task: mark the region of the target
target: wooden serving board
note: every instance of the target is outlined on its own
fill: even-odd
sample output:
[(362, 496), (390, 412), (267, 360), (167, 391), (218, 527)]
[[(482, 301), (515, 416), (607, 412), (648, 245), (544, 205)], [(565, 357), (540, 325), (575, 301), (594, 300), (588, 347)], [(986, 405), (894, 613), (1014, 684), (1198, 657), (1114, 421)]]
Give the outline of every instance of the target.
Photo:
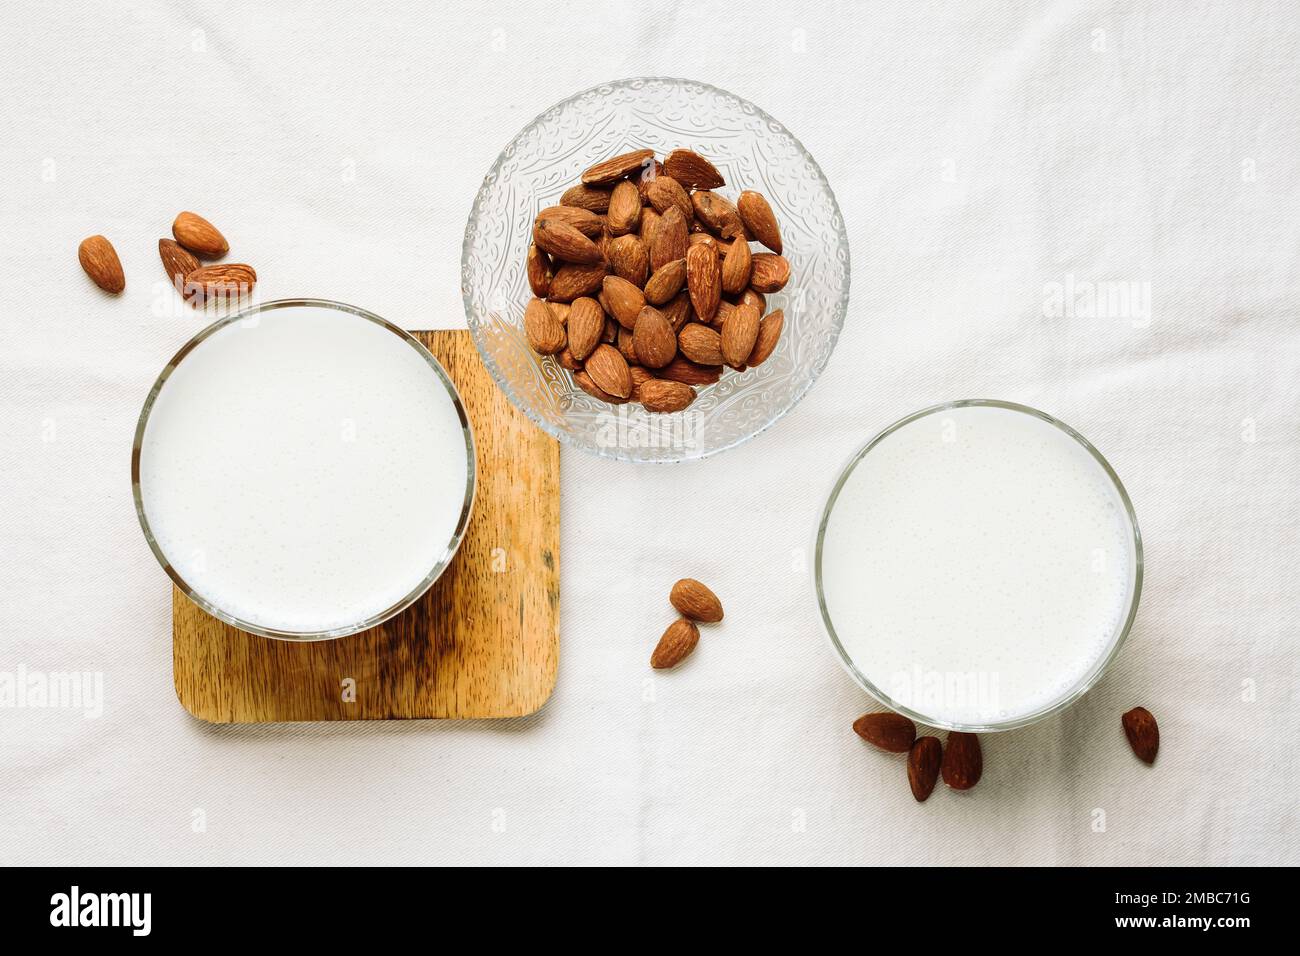
[[(376, 628), (340, 639), (306, 643), (280, 641), (249, 634), (215, 619), (173, 588), (174, 680), (179, 700), (196, 717), (217, 723), (252, 723), (282, 721), (512, 717), (533, 713), (546, 702), (555, 683), (558, 659), (559, 444), (527, 420), (497, 388), (483, 365), (467, 331), (413, 332), (440, 361), (458, 388), (474, 429), (478, 469), (477, 495), (468, 531), (450, 567), (413, 607)], [(355, 699), (348, 701), (350, 679)]]

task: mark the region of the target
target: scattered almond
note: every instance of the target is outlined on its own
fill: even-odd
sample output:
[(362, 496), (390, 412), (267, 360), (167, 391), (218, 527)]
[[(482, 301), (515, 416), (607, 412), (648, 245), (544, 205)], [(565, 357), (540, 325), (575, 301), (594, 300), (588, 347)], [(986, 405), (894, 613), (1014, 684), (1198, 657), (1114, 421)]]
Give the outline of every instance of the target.
[(670, 592), (670, 602), (676, 610), (685, 617), (699, 622), (714, 623), (723, 620), (723, 611), (721, 603), (712, 590), (698, 580), (687, 578), (676, 581)]
[(668, 263), (686, 257), (688, 244), (688, 233), (685, 217), (677, 207), (672, 206), (660, 216), (650, 241), (649, 249), (652, 271), (656, 271)]
[(736, 207), (727, 199), (713, 192), (701, 191), (692, 195), (693, 207), (697, 218), (711, 231), (725, 239), (739, 238), (744, 235), (743, 225)]
[(694, 650), (699, 640), (699, 631), (694, 623), (685, 619), (678, 619), (665, 630), (651, 657), (651, 667), (657, 669), (668, 669), (676, 666)]
[(119, 294), (125, 289), (125, 281), (124, 272), (119, 258), (112, 244), (103, 235), (94, 235), (83, 240), (78, 246), (78, 258), (81, 266), (85, 272), (99, 288), (112, 294)]
[(686, 280), (686, 259), (682, 258), (668, 262), (655, 271), (644, 285), (644, 294), (647, 301), (657, 306), (662, 305), (672, 299), (680, 291)]
[(1136, 756), (1147, 764), (1153, 764), (1159, 748), (1159, 729), (1154, 717), (1145, 707), (1135, 707), (1122, 715), (1122, 725), (1129, 743)]
[(195, 296), (205, 299), (216, 297), (244, 297), (250, 294), (257, 280), (256, 273), (250, 265), (231, 263), (206, 266), (193, 271), (186, 276), (184, 290), (186, 296)]
[(176, 241), (197, 256), (205, 258), (218, 258), (225, 255), (229, 250), (229, 244), (223, 235), (206, 219), (193, 212), (183, 211), (174, 220), (172, 230)]
[(722, 368), (715, 366), (711, 367), (698, 364), (679, 354), (675, 359), (666, 366), (656, 371), (656, 376), (662, 379), (681, 382), (693, 386), (705, 386), (717, 382), (721, 376)]
[(565, 264), (557, 270), (551, 280), (549, 296), (551, 300), (562, 302), (570, 302), (575, 298), (586, 295), (593, 295), (600, 290), (606, 273), (604, 263), (593, 264)]
[(941, 764), (942, 777), (946, 785), (955, 790), (968, 790), (977, 784), (982, 774), (982, 753), (979, 738), (973, 734), (954, 731), (949, 733)]
[(854, 722), (853, 729), (861, 738), (881, 749), (894, 753), (907, 753), (916, 738), (916, 729), (914, 724), (909, 718), (891, 711), (864, 714)]
[(572, 226), (589, 238), (595, 240), (600, 236), (605, 226), (605, 221), (603, 217), (593, 212), (580, 207), (560, 205), (543, 208), (535, 219), (535, 223), (543, 221), (556, 221)]
[(907, 765), (907, 774), (910, 788), (916, 802), (923, 802), (931, 795), (939, 776), (942, 757), (942, 746), (937, 737), (925, 736), (916, 739), (908, 752)]

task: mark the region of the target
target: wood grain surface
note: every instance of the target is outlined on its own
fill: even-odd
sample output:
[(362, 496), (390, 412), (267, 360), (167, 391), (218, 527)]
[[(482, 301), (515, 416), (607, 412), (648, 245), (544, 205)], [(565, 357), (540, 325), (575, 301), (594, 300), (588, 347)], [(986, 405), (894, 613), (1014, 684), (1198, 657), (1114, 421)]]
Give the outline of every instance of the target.
[[(529, 714), (544, 705), (554, 685), (558, 661), (559, 537), (559, 444), (530, 423), (494, 385), (466, 331), (413, 332), (435, 354), (458, 387), (474, 429), (478, 467), (477, 496), (467, 534), (449, 569), (415, 605), (379, 627), (338, 640), (304, 643), (285, 642), (248, 634), (211, 617), (173, 588), (174, 680), (179, 701), (196, 717), (221, 724), (281, 721), (509, 717)], [(355, 685), (355, 701), (346, 701), (349, 678)]]

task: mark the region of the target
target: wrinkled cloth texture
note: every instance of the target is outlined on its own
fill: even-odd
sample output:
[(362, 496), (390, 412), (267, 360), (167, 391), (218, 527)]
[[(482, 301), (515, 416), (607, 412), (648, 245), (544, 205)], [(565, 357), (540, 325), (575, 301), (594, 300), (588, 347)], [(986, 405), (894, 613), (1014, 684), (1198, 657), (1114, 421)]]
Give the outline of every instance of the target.
[[(734, 4), (216, 4), (156, 0), (124, 9), (11, 0), (0, 7), (0, 267), (0, 670), (102, 672), (103, 715), (32, 706), (0, 708), (0, 863), (1300, 864), (1296, 792), (1300, 525), (1300, 12), (1292, 2), (1138, 4), (1109, 2), (750, 4), (739, 18)], [(637, 74), (704, 79), (764, 107), (805, 143), (836, 190), (852, 246), (852, 297), (845, 329), (825, 374), (792, 413), (759, 438), (699, 464), (640, 468), (563, 451), (561, 660), (555, 695), (539, 714), (509, 721), (213, 726), (189, 717), (171, 686), (170, 586), (144, 542), (133, 509), (127, 460), (139, 409), (159, 369), (201, 324), (163, 285), (155, 246), (181, 208), (208, 214), (259, 273), (262, 299), (309, 295), (357, 303), (411, 329), (463, 326), (458, 256), (476, 186), (500, 150), (531, 117), (579, 89)], [(849, 728), (872, 704), (833, 658), (815, 613), (808, 550), (836, 470), (873, 433), (917, 408), (961, 397), (995, 397), (1043, 408), (1088, 435), (1124, 479), (1144, 532), (1146, 582), (1136, 626), (1106, 677), (1074, 707), (1028, 728), (984, 738), (985, 774), (977, 788), (913, 803), (901, 758), (872, 751)], [(683, 574), (710, 582), (728, 610), (677, 672), (651, 672), (648, 654), (672, 616), (666, 591)], [(109, 299), (78, 270), (76, 243), (94, 232), (112, 237), (126, 267), (127, 292)], [(1163, 749), (1150, 769), (1128, 751), (1119, 715), (1139, 703), (1158, 717)], [(697, 31), (714, 21), (740, 54), (703, 56)]]

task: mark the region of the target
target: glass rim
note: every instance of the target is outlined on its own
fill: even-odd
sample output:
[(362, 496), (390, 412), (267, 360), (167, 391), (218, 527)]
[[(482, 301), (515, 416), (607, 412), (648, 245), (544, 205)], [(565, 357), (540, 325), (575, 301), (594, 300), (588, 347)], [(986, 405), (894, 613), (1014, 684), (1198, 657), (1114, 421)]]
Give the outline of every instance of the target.
[[(416, 338), (400, 327), (365, 309), (332, 300), (312, 298), (290, 298), (260, 303), (217, 320), (193, 335), (167, 363), (152, 385), (139, 416), (132, 445), (131, 480), (135, 511), (143, 532), (153, 554), (176, 587), (201, 609), (225, 623), (252, 634), (284, 641), (309, 642), (340, 638), (371, 628), (395, 616), (418, 600), (444, 572), (457, 552), (467, 529), (477, 489), (477, 467), (473, 429), (457, 388), (437, 358)], [(448, 545), (429, 572), (409, 593), (389, 607), (356, 623), (318, 631), (292, 631), (264, 626), (238, 617), (202, 595), (182, 577), (164, 553), (153, 533), (144, 508), (140, 478), (140, 464), (143, 441), (152, 410), (163, 387), (180, 363), (203, 342), (226, 327), (260, 313), (284, 308), (326, 308), (353, 315), (371, 322), (392, 333), (415, 350), (430, 366), (450, 397), (459, 419), (466, 446), (466, 487), (462, 508)]]
[[(982, 733), (1003, 731), (1025, 726), (1060, 712), (1080, 698), (1098, 682), (1118, 653), (1132, 629), (1140, 600), (1143, 578), (1143, 555), (1141, 533), (1130, 498), (1121, 480), (1104, 456), (1078, 431), (1050, 415), (1030, 406), (996, 399), (961, 399), (929, 406), (902, 418), (882, 430), (860, 448), (853, 452), (840, 470), (820, 516), (815, 540), (813, 581), (821, 622), (841, 664), (859, 686), (887, 707), (925, 725), (960, 732)], [(985, 723), (963, 723), (938, 719), (898, 703), (860, 672), (839, 640), (827, 608), (822, 581), (822, 553), (825, 534), (833, 508), (844, 485), (862, 459), (883, 440), (899, 429), (923, 417), (960, 407), (986, 407), (999, 408), (1033, 416), (1057, 428), (1080, 444), (1101, 467), (1110, 480), (1122, 504), (1129, 524), (1134, 555), (1132, 581), (1126, 616), (1111, 636), (1107, 649), (1077, 683), (1058, 699), (1032, 712), (1005, 720)]]
[[(846, 321), (851, 283), (851, 264), (847, 228), (839, 203), (823, 170), (809, 151), (787, 126), (748, 99), (704, 81), (663, 75), (644, 75), (607, 81), (582, 89), (545, 108), (515, 133), (494, 161), (475, 196), (462, 240), (461, 263), (461, 292), (469, 330), (482, 360), (494, 382), (514, 405), (537, 427), (563, 444), (599, 458), (643, 464), (670, 465), (699, 461), (736, 447), (767, 431), (788, 415), (805, 397), (828, 365)], [(484, 212), (486, 186), (498, 175), (500, 167), (521, 139), (553, 114), (593, 93), (610, 89), (634, 88), (647, 83), (677, 84), (702, 89), (733, 100), (771, 126), (785, 133), (814, 172), (817, 183), (828, 199), (838, 226), (836, 239), (844, 258), (844, 274), (837, 303), (837, 316), (832, 329), (826, 359), (779, 410), (764, 423), (750, 432), (718, 447), (661, 458), (643, 457), (577, 441), (571, 433), (539, 413), (513, 388), (489, 346), (468, 279), (469, 265), (475, 231)]]

